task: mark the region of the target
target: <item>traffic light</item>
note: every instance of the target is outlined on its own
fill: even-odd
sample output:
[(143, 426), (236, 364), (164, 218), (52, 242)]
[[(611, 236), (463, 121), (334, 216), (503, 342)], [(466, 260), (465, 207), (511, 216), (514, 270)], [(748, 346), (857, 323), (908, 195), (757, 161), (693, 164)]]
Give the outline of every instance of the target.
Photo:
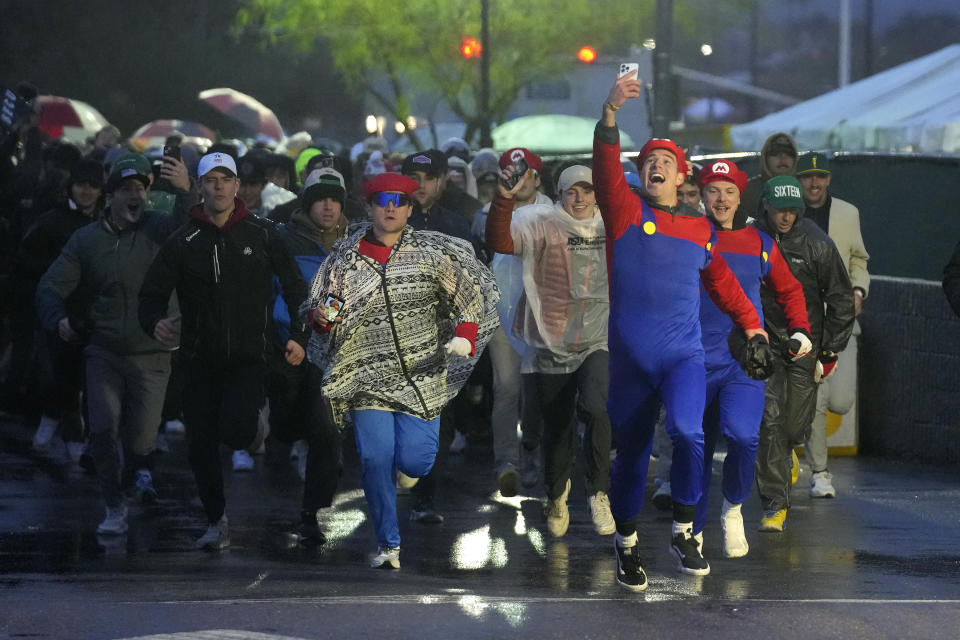
[(597, 52), (593, 47), (587, 46), (582, 46), (579, 50), (577, 54), (577, 58), (582, 62), (587, 64), (594, 63), (597, 57)]
[(463, 36), (461, 39), (461, 43), (460, 50), (462, 57), (467, 58), (467, 59), (480, 57), (482, 51), (482, 47), (479, 41), (475, 38), (467, 36)]

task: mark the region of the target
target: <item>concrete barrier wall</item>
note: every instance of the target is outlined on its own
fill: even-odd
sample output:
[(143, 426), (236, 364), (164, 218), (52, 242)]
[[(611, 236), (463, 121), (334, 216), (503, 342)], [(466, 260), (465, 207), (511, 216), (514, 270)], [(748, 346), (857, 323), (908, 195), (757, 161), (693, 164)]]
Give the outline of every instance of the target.
[(860, 451), (864, 453), (936, 464), (960, 464), (960, 321), (948, 305), (939, 282), (876, 276), (872, 278), (870, 294), (861, 317), (859, 400), (860, 417), (859, 422)]

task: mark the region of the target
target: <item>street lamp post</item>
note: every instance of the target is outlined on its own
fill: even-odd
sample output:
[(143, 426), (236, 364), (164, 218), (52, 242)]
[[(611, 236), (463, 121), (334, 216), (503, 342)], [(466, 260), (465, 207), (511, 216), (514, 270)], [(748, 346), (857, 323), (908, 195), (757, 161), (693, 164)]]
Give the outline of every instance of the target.
[(656, 8), (655, 37), (656, 46), (653, 57), (654, 77), (654, 102), (653, 137), (668, 137), (671, 117), (672, 32), (673, 0), (657, 0)]
[(481, 0), (481, 70), (480, 103), (479, 108), (481, 120), (480, 127), (480, 147), (492, 147), (491, 124), (490, 120), (489, 103), (490, 67), (489, 16), (489, 0)]

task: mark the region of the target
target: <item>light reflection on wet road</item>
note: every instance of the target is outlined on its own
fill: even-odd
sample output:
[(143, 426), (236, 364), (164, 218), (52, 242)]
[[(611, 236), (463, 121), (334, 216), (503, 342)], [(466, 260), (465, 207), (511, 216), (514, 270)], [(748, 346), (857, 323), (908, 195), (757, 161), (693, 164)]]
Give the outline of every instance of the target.
[(180, 439), (171, 454), (158, 458), (159, 503), (149, 508), (132, 507), (129, 535), (113, 540), (93, 534), (102, 512), (94, 481), (77, 469), (37, 455), (29, 449), (30, 433), (18, 423), (0, 423), (0, 636), (119, 638), (188, 632), (211, 638), (305, 638), (351, 634), (360, 637), (491, 637), (516, 633), (529, 637), (634, 637), (641, 632), (660, 637), (709, 629), (712, 637), (957, 637), (960, 616), (960, 474), (862, 458), (831, 461), (840, 498), (812, 501), (805, 493), (806, 473), (797, 486), (785, 533), (757, 534), (759, 506), (754, 495), (744, 508), (751, 551), (745, 559), (720, 558), (717, 518), (708, 525), (704, 551), (712, 566), (711, 576), (695, 578), (677, 574), (667, 552), (670, 518), (648, 505), (642, 517), (640, 545), (651, 587), (643, 594), (629, 594), (614, 586), (612, 540), (594, 534), (584, 493), (574, 481), (569, 534), (556, 541), (546, 531), (540, 494), (506, 499), (493, 494), (487, 449), (452, 457), (437, 502), (446, 522), (430, 527), (405, 520), (411, 497), (398, 496), (403, 540), (400, 572), (372, 571), (365, 564), (374, 544), (353, 455), (347, 454), (348, 467), (334, 506), (323, 517), (329, 543), (319, 551), (300, 548), (293, 533), (301, 486), (283, 451), (258, 461), (254, 474), (227, 474), (232, 548), (218, 555), (192, 551), (192, 541), (202, 530), (202, 517)]

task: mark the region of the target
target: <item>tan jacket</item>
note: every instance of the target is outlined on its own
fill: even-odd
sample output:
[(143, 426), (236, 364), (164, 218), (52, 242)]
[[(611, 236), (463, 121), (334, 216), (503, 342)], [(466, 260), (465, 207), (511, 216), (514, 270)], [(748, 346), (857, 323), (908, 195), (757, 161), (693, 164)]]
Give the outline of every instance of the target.
[[(869, 294), (870, 276), (867, 270), (868, 254), (864, 244), (861, 232), (859, 211), (854, 205), (831, 195), (831, 200), (828, 235), (836, 245), (848, 273), (852, 286), (863, 290), (865, 299)], [(854, 328), (854, 334), (859, 335), (861, 331), (857, 322)]]

